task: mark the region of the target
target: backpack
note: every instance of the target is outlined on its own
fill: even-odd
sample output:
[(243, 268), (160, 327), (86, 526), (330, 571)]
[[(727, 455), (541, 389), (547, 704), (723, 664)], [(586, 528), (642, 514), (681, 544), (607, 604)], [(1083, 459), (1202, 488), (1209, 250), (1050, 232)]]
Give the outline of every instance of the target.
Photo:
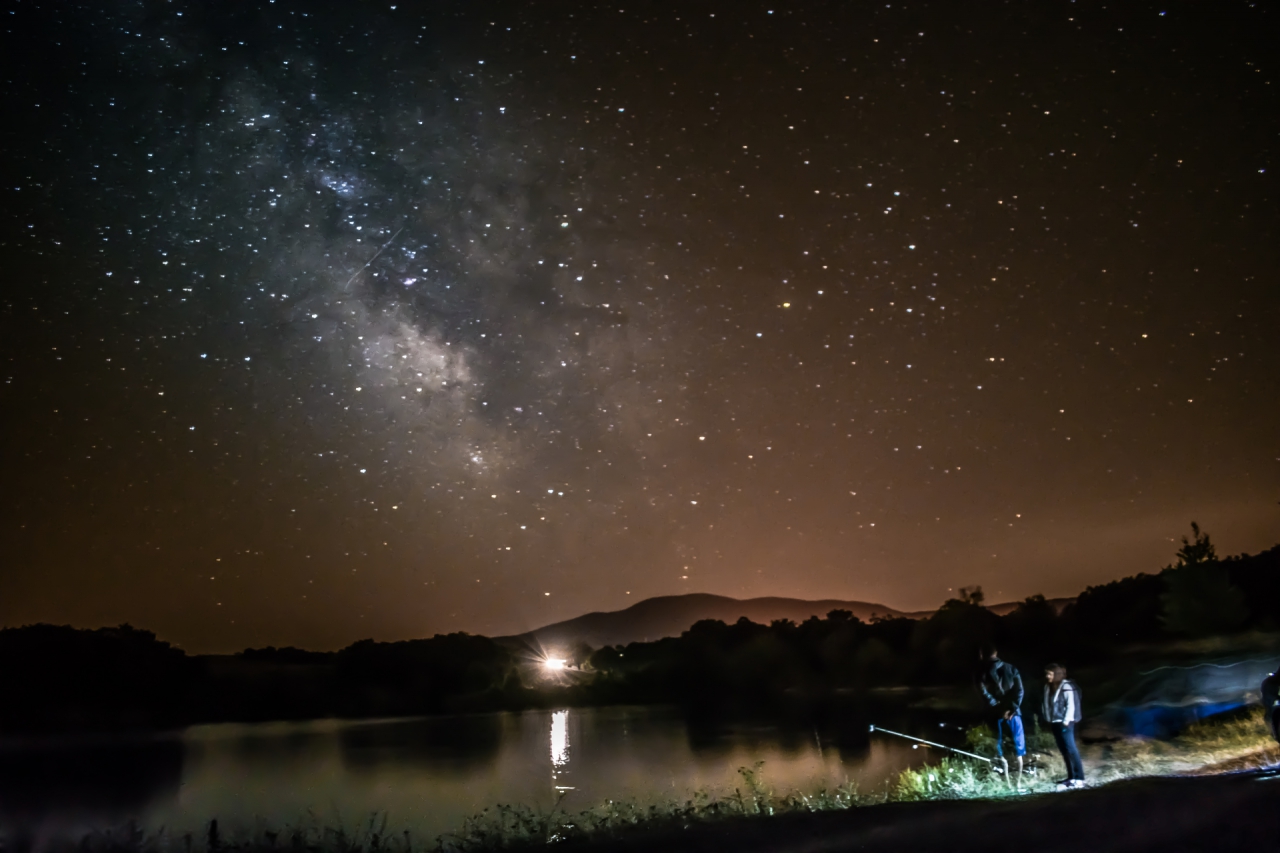
[(1083, 699), (1082, 692), (1074, 680), (1066, 679), (1064, 683), (1070, 685), (1074, 692), (1073, 719), (1068, 722), (1079, 723), (1082, 719), (1082, 707)]

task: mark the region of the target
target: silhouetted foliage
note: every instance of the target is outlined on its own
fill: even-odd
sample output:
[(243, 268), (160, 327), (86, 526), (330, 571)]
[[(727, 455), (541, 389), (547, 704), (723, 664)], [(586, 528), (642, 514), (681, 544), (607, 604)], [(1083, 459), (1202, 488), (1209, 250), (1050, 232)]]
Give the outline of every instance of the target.
[(1143, 573), (1102, 585), (1089, 587), (1064, 609), (1062, 616), (1071, 637), (1091, 649), (1109, 648), (1117, 645), (1144, 640), (1158, 639), (1164, 636), (1161, 614), (1160, 595), (1164, 587), (1162, 577)]
[(1177, 567), (1190, 566), (1217, 562), (1216, 549), (1212, 544), (1208, 533), (1202, 533), (1197, 522), (1191, 521), (1193, 537), (1190, 541), (1185, 535), (1181, 538), (1182, 546), (1176, 554), (1178, 558)]
[(276, 648), (271, 646), (260, 649), (245, 649), (239, 656), (247, 661), (256, 661), (265, 663), (289, 665), (321, 665), (331, 663), (333, 658), (333, 653), (307, 651), (291, 647)]
[(315, 718), (337, 714), (355, 717), (495, 709), (529, 702), (515, 677), (516, 661), (511, 650), (487, 638), (457, 634), (399, 643), (361, 641), (337, 653), (319, 653), (290, 648), (251, 649), (234, 656), (190, 657), (149, 633), (126, 626), (85, 631), (65, 626), (35, 625), (0, 630), (0, 678), (13, 687), (0, 704), (0, 731), (81, 730), (133, 728), (150, 729), (212, 721)]
[(127, 625), (90, 631), (44, 624), (0, 630), (0, 677), (8, 687), (0, 707), (0, 730), (26, 730), (152, 728), (182, 723), (190, 690), (201, 673), (201, 664), (150, 633)]
[(1245, 624), (1252, 627), (1275, 630), (1280, 627), (1280, 545), (1255, 556), (1244, 555), (1227, 558), (1220, 563), (1225, 569), (1231, 581), (1242, 593), (1249, 612)]
[(1178, 563), (1164, 571), (1165, 589), (1161, 596), (1162, 618), (1165, 626), (1171, 633), (1192, 636), (1203, 636), (1230, 631), (1240, 626), (1249, 615), (1243, 594), (1233, 582), (1227, 570), (1218, 562), (1215, 549), (1207, 533), (1203, 533), (1194, 520), (1191, 525), (1194, 538), (1181, 537), (1182, 546), (1177, 553)]
[(484, 637), (458, 634), (388, 644), (365, 639), (337, 652), (321, 653), (289, 648), (250, 649), (235, 656), (190, 657), (149, 633), (126, 626), (94, 631), (44, 625), (0, 630), (0, 677), (11, 687), (0, 706), (0, 731), (170, 726), (202, 721), (405, 715), (573, 704), (676, 703), (696, 710), (768, 713), (796, 700), (887, 687), (915, 687), (968, 682), (979, 647), (995, 645), (1003, 657), (1028, 672), (1053, 659), (1071, 667), (1105, 659), (1126, 644), (1160, 642), (1174, 636), (1259, 628), (1275, 629), (1280, 608), (1280, 545), (1262, 554), (1217, 560), (1208, 536), (1193, 524), (1192, 537), (1183, 539), (1176, 566), (1089, 588), (1059, 613), (1043, 596), (1031, 596), (1003, 617), (982, 606), (980, 590), (969, 586), (925, 619), (895, 618), (863, 622), (844, 609), (801, 622), (700, 621), (679, 637), (596, 650), (572, 648), (573, 672), (549, 677), (534, 655)]
[(1171, 633), (1197, 637), (1227, 632), (1239, 627), (1247, 617), (1248, 613), (1242, 593), (1231, 581), (1226, 569), (1216, 562), (1184, 565), (1164, 572), (1166, 588), (1161, 596), (1162, 616), (1165, 626)]
[(1048, 661), (1061, 646), (1062, 621), (1057, 609), (1041, 595), (1034, 595), (1029, 597), (1002, 619), (1002, 633), (1006, 645), (1010, 648), (1019, 650), (1022, 655), (1035, 660)]
[(981, 589), (968, 586), (927, 618), (861, 622), (842, 610), (799, 624), (778, 621), (766, 627), (742, 620), (733, 625), (712, 621), (700, 622), (679, 638), (598, 650), (590, 661), (601, 677), (598, 687), (614, 701), (674, 701), (702, 708), (734, 706), (762, 708), (788, 695), (894, 686), (924, 686), (964, 681), (972, 674), (976, 649), (993, 644), (1004, 657), (1029, 672), (1053, 659), (1072, 666), (1104, 660), (1126, 644), (1163, 641), (1182, 633), (1202, 634), (1249, 628), (1275, 628), (1280, 607), (1280, 546), (1257, 556), (1244, 555), (1219, 562), (1207, 535), (1196, 526), (1178, 553), (1179, 566), (1089, 588), (1060, 612), (1041, 595), (1031, 596), (1002, 618), (981, 605)]
[(461, 698), (499, 690), (515, 665), (510, 651), (486, 637), (457, 633), (427, 639), (389, 643), (361, 640), (337, 653), (336, 671), (342, 697), (340, 711), (353, 716), (432, 713), (456, 709)]

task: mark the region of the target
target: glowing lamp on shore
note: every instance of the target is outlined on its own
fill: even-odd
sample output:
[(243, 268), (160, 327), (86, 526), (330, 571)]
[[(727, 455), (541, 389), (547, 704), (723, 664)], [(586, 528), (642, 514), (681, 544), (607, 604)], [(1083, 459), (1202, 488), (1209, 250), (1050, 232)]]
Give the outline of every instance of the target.
[(551, 671), (565, 670), (567, 663), (565, 659), (553, 658), (548, 658), (543, 661), (544, 668)]

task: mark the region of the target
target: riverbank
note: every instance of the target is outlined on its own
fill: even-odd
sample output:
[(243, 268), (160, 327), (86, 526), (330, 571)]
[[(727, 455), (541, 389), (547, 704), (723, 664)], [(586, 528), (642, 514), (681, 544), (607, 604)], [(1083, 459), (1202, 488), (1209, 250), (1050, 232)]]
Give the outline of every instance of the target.
[(672, 827), (625, 836), (557, 845), (559, 850), (575, 853), (635, 853), (656, 850), (672, 853), (733, 850), (742, 853), (768, 853), (857, 851), (863, 853), (994, 853), (1035, 850), (1039, 853), (1145, 853), (1149, 851), (1214, 851), (1220, 853), (1273, 849), (1280, 830), (1280, 809), (1275, 808), (1280, 779), (1250, 775), (1131, 779), (1087, 790), (1000, 800), (892, 803), (833, 812), (785, 815), (765, 820), (737, 818), (719, 823)]
[[(1029, 738), (1028, 771), (1016, 784), (978, 760), (949, 756), (918, 769), (904, 771), (881, 791), (860, 791), (851, 787), (777, 793), (768, 786), (766, 767), (742, 768), (742, 784), (730, 796), (643, 807), (612, 802), (572, 814), (503, 807), (473, 818), (458, 833), (440, 838), (438, 849), (450, 853), (485, 853), (492, 850), (531, 849), (555, 840), (559, 848), (595, 851), (739, 849), (786, 850), (856, 849), (953, 850), (950, 831), (981, 835), (980, 825), (989, 820), (1009, 820), (1031, 835), (1045, 816), (1090, 822), (1089, 832), (1115, 833), (1119, 821), (1162, 821), (1188, 797), (1207, 796), (1223, 800), (1189, 824), (1181, 816), (1171, 822), (1197, 833), (1233, 820), (1250, 818), (1259, 801), (1253, 788), (1218, 787), (1209, 782), (1274, 771), (1280, 767), (1280, 747), (1270, 737), (1260, 707), (1195, 724), (1171, 739), (1128, 738), (1083, 746), (1089, 788), (1085, 791), (1058, 791), (1055, 782), (1065, 771), (1047, 732)], [(971, 730), (968, 747), (990, 755), (992, 745), (983, 729)], [(1166, 780), (1206, 779), (1203, 786), (1164, 787)], [(864, 846), (887, 833), (902, 837), (892, 846)], [(920, 828), (938, 821), (959, 823), (951, 830)], [(847, 840), (849, 846), (829, 846), (828, 832)], [(1272, 810), (1279, 779), (1266, 788)], [(1076, 805), (1067, 807), (1048, 804), (1063, 798)], [(1082, 849), (1148, 849), (1144, 847), (1086, 847)], [(1135, 809), (1132, 818), (1122, 818), (1125, 809)], [(807, 839), (803, 844), (790, 836), (794, 832)], [(1002, 847), (981, 846), (971, 849), (994, 850)]]
[[(543, 849), (553, 842), (557, 849), (605, 853), (647, 850), (894, 850), (931, 851), (1024, 849), (1031, 838), (1037, 850), (1246, 849), (1278, 829), (1269, 821), (1280, 780), (1271, 781), (1263, 768), (1280, 767), (1280, 748), (1270, 741), (1258, 708), (1248, 712), (1197, 724), (1175, 737), (1160, 741), (1136, 738), (1084, 746), (1090, 789), (1054, 793), (1055, 756), (1044, 754), (1044, 737), (1032, 737), (1032, 765), (1037, 770), (1015, 789), (980, 762), (947, 759), (896, 775), (889, 783), (865, 790), (849, 785), (815, 790), (772, 788), (768, 763), (741, 768), (736, 789), (675, 802), (605, 801), (585, 810), (568, 808), (572, 797), (547, 810), (501, 806), (484, 811), (439, 838), (405, 832), (384, 818), (326, 826), (315, 822), (258, 829), (246, 834), (216, 821), (189, 827), (193, 832), (133, 828), (56, 840), (40, 832), (0, 838), (3, 853), (76, 851), (87, 853), (166, 853), (175, 849), (200, 852), (253, 853), (284, 848), (319, 853), (411, 853), (416, 850), (461, 853)], [(976, 731), (969, 745), (983, 749)]]

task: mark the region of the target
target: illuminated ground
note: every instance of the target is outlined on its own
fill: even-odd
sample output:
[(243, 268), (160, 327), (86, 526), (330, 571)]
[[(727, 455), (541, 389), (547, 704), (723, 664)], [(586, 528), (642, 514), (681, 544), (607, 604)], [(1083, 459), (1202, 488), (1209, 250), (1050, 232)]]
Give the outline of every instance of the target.
[(957, 801), (887, 804), (819, 814), (788, 815), (764, 820), (748, 819), (639, 834), (623, 839), (569, 847), (598, 853), (661, 850), (667, 853), (682, 851), (858, 851), (862, 853), (897, 851), (963, 853), (1034, 850), (1040, 853), (1079, 851), (1102, 853), (1141, 851), (1273, 851), (1280, 836), (1280, 777), (1272, 770), (1221, 776), (1154, 778), (1126, 781), (1080, 791), (1000, 801)]

